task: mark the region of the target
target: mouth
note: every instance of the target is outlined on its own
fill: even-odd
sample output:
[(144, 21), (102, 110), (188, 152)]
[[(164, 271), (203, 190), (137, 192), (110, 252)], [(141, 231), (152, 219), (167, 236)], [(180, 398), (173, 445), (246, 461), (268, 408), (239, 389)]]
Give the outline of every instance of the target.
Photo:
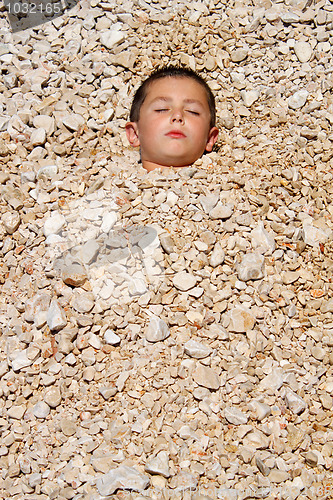
[(184, 138), (186, 137), (184, 133), (178, 130), (172, 130), (166, 134), (166, 136), (177, 139)]

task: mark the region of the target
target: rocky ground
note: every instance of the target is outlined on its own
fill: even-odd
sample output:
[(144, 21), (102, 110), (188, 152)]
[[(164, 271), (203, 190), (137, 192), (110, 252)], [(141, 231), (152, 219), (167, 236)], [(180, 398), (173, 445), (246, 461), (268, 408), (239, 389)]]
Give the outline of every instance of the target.
[[(0, 497), (16, 500), (113, 499), (312, 499), (333, 497), (333, 361), (332, 206), (333, 182), (333, 72), (332, 49), (333, 4), (325, 0), (317, 2), (224, 1), (214, 2), (163, 1), (149, 4), (142, 0), (120, 2), (82, 1), (67, 14), (41, 27), (11, 34), (4, 11), (0, 26), (1, 95), (0, 100), (1, 221), (0, 376)], [(159, 64), (181, 62), (205, 75), (217, 98), (220, 138), (218, 148), (188, 169), (145, 172), (138, 164), (139, 152), (128, 149), (124, 129), (133, 92), (141, 80)]]

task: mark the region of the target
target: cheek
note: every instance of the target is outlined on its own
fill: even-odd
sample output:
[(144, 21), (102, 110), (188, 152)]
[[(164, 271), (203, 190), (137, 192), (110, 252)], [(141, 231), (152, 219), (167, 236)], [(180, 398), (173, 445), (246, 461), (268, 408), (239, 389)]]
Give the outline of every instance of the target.
[(206, 142), (208, 135), (209, 130), (205, 121), (200, 123), (196, 123), (193, 129), (196, 140), (200, 143)]
[(161, 119), (155, 117), (153, 118), (152, 118), (140, 127), (140, 132), (142, 135), (146, 135), (148, 137), (152, 137), (157, 134), (163, 125)]

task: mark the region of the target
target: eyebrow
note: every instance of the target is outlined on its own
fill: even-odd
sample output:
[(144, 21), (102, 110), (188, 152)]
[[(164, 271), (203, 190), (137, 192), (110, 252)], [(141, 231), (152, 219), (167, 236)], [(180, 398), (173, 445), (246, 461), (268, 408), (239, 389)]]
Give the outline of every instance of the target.
[[(151, 101), (151, 104), (153, 104), (158, 101), (170, 102), (172, 101), (172, 97), (158, 96), (160, 97), (157, 97)], [(201, 101), (196, 99), (184, 99), (184, 101), (183, 102), (187, 104), (197, 104), (203, 107), (203, 105)]]

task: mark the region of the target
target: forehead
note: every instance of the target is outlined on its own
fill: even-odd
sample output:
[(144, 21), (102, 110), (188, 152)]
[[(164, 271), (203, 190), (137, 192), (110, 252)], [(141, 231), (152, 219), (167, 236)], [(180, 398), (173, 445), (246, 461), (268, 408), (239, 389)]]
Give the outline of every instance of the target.
[(149, 102), (159, 97), (166, 97), (171, 98), (176, 97), (184, 100), (189, 99), (197, 100), (208, 106), (208, 99), (206, 91), (203, 85), (202, 85), (194, 79), (187, 77), (178, 77), (168, 76), (166, 77), (160, 78), (150, 83), (147, 89), (146, 98)]

